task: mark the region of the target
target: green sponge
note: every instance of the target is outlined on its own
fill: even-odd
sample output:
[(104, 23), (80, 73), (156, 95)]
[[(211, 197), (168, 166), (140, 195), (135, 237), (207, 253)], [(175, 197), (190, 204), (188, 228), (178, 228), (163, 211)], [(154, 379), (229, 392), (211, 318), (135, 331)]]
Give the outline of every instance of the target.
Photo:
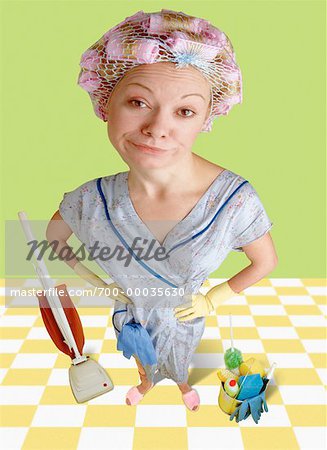
[(242, 355), (241, 351), (235, 348), (230, 348), (225, 352), (224, 357), (225, 364), (227, 369), (231, 370), (232, 369), (238, 368), (239, 366), (243, 361)]

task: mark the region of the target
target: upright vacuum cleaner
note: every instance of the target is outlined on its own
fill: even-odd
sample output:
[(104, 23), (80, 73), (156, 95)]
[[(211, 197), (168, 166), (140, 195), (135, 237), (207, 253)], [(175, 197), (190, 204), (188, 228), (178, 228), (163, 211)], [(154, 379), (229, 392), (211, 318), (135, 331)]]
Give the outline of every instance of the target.
[[(114, 386), (108, 374), (100, 364), (88, 356), (83, 355), (84, 339), (84, 335), (82, 325), (78, 314), (64, 284), (54, 286), (54, 282), (50, 277), (46, 266), (43, 259), (40, 255), (38, 248), (36, 248), (33, 256), (36, 256), (35, 263), (32, 263), (44, 290), (40, 295), (37, 295), (42, 317), (46, 328), (51, 338), (59, 350), (70, 356), (72, 364), (69, 369), (69, 379), (71, 388), (76, 401), (79, 403), (85, 402), (93, 398), (112, 390)], [(18, 215), (28, 243), (35, 240), (27, 216), (25, 212), (19, 212)]]

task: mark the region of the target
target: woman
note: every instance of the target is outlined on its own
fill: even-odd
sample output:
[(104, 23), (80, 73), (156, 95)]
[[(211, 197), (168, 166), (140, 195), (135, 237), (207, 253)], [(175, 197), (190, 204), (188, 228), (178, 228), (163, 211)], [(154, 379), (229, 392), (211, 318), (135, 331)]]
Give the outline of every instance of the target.
[[(168, 10), (157, 13), (138, 12), (110, 30), (82, 55), (79, 83), (90, 95), (96, 115), (108, 123), (109, 140), (129, 167), (129, 171), (91, 180), (65, 195), (47, 230), (48, 241), (59, 240), (58, 253), (73, 232), (90, 249), (98, 242), (100, 251), (105, 246), (124, 249), (131, 258), (104, 258), (95, 253), (97, 263), (122, 289), (116, 299), (113, 320), (117, 338), (121, 338), (124, 324), (134, 323), (144, 329), (155, 352), (156, 364), (144, 365), (135, 357), (142, 384), (127, 391), (126, 404), (137, 404), (155, 383), (166, 377), (175, 381), (180, 389), (184, 403), (192, 411), (199, 410), (200, 396), (188, 385), (188, 369), (191, 359), (204, 331), (205, 317), (223, 302), (255, 283), (272, 271), (277, 263), (277, 257), (269, 231), (272, 225), (253, 186), (242, 177), (193, 153), (192, 148), (199, 131), (210, 131), (214, 117), (227, 113), (233, 104), (241, 102), (241, 77), (232, 46), (226, 35), (206, 21)], [(231, 250), (244, 251), (251, 262), (249, 266), (226, 282), (213, 288), (205, 296), (198, 292), (203, 282), (212, 271), (216, 270)], [(82, 277), (102, 287), (101, 280), (73, 256), (67, 263)], [(152, 254), (152, 259), (144, 260), (135, 250), (135, 238), (142, 243), (142, 250)], [(122, 339), (117, 344), (127, 351), (127, 342)]]

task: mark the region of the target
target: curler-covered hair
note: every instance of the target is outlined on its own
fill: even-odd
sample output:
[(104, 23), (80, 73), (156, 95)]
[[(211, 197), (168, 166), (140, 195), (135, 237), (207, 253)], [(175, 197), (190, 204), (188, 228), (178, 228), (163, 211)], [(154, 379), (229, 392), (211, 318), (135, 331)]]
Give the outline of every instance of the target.
[(213, 119), (218, 116), (227, 114), (234, 104), (242, 103), (242, 79), (241, 72), (235, 60), (235, 54), (229, 38), (221, 31), (206, 20), (190, 16), (182, 12), (162, 9), (160, 12), (150, 13), (139, 11), (109, 30), (94, 44), (82, 54), (80, 64), (81, 68), (78, 79), (78, 84), (89, 93), (96, 116), (107, 122), (107, 105), (114, 88), (127, 72), (136, 66), (161, 62), (174, 62), (179, 69), (190, 65), (198, 69), (209, 82), (211, 89), (211, 111), (201, 131), (206, 132), (211, 131)]

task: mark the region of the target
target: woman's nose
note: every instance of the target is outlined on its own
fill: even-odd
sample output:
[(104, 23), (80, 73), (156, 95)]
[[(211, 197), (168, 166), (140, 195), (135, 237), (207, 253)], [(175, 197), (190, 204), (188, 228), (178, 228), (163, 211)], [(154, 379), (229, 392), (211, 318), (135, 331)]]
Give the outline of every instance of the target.
[(168, 135), (169, 120), (166, 115), (162, 112), (156, 112), (147, 117), (142, 129), (143, 134), (150, 134), (155, 137), (164, 137)]

